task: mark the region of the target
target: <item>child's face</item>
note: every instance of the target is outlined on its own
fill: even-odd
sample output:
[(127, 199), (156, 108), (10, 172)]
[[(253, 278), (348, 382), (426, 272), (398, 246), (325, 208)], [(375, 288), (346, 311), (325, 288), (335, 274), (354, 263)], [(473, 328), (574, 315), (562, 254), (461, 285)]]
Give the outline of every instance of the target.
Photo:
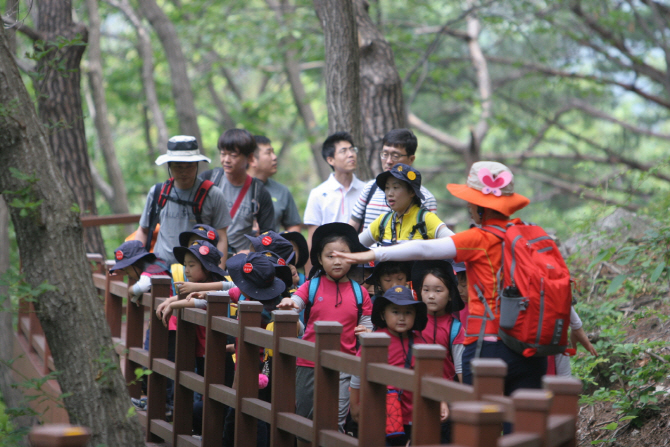
[(416, 309), (414, 305), (407, 305), (401, 306), (394, 304), (387, 305), (382, 313), (382, 317), (391, 333), (397, 336), (403, 333), (409, 332), (414, 325), (416, 314)]
[(450, 300), (449, 292), (445, 284), (437, 277), (429, 273), (424, 278), (421, 293), (422, 300), (427, 306), (427, 310), (437, 316), (443, 316), (446, 312), (446, 307)]
[(392, 177), (387, 180), (385, 187), (385, 195), (390, 208), (394, 211), (399, 212), (405, 212), (410, 205), (415, 194), (409, 191), (405, 182)]
[(406, 286), (407, 282), (407, 278), (404, 272), (398, 272), (396, 273), (392, 273), (381, 275), (379, 278), (379, 283), (382, 293), (382, 294), (392, 287), (397, 286)]
[(466, 272), (459, 272), (457, 275), (458, 284), (457, 288), (462, 299), (466, 304), (468, 301), (468, 288), (467, 277), (465, 273)]
[(191, 235), (188, 241), (188, 243), (187, 247), (189, 247), (195, 243), (195, 242), (203, 240), (202, 238), (196, 235)]
[(300, 279), (296, 268), (294, 265), (290, 264), (288, 264), (289, 268), (291, 272), (292, 276), (293, 285), (296, 286), (298, 285)]
[(336, 240), (325, 245), (319, 257), (319, 258), (324, 270), (329, 277), (334, 280), (338, 280), (346, 275), (350, 269), (350, 265), (344, 262), (341, 258), (337, 257), (337, 258), (332, 255), (334, 251), (349, 253), (350, 251), (349, 246), (342, 240)]
[(195, 256), (190, 253), (186, 253), (184, 261), (185, 275), (189, 282), (204, 282), (207, 278), (207, 273), (200, 262)]
[(136, 281), (139, 280), (139, 277), (137, 269), (133, 268), (133, 266), (127, 266), (129, 267), (125, 267), (122, 269), (129, 277), (129, 278)]

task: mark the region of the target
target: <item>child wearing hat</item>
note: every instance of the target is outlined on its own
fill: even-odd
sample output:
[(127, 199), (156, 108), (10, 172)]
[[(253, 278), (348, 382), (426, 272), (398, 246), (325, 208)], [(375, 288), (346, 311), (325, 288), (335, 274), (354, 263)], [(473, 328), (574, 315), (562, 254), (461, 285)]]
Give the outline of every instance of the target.
[(421, 188), (421, 175), (419, 171), (408, 165), (399, 162), (389, 170), (378, 175), (375, 182), (381, 190), (385, 192), (386, 200), (392, 211), (381, 215), (365, 230), (359, 235), (360, 241), (364, 246), (371, 246), (376, 243), (380, 245), (394, 245), (401, 242), (416, 239), (434, 239), (447, 237), (454, 234), (435, 214), (420, 207), (424, 198)]
[(149, 292), (151, 288), (151, 276), (158, 275), (168, 275), (167, 266), (164, 261), (157, 258), (155, 254), (148, 252), (144, 246), (140, 241), (132, 240), (124, 243), (115, 250), (115, 258), (116, 262), (114, 266), (110, 268), (110, 272), (122, 270), (128, 275), (130, 279), (136, 281), (128, 290), (128, 295), (132, 302), (136, 304), (143, 294)]
[[(485, 334), (481, 343), (480, 358), (502, 358), (508, 365), (508, 372), (505, 378), (505, 395), (509, 395), (515, 390), (521, 388), (542, 388), (541, 380), (547, 369), (547, 357), (525, 357), (506, 346), (498, 336), (499, 312), (496, 302), (498, 297), (496, 272), (502, 267), (502, 240), (493, 234), (478, 227), (470, 229), (447, 238), (425, 241), (414, 241), (392, 247), (380, 247), (366, 253), (334, 253), (334, 256), (341, 257), (352, 263), (397, 260), (436, 260), (452, 258), (457, 262), (465, 262), (468, 287), (469, 317), (467, 321), (466, 334), (478, 334), (483, 325)], [(529, 199), (514, 192), (514, 177), (508, 166), (495, 162), (483, 161), (472, 164), (466, 184), (448, 184), (447, 188), (453, 195), (466, 201), (472, 218), (477, 225), (497, 226), (503, 228), (510, 224), (522, 224), (519, 218), (513, 220), (510, 216), (530, 203)], [(463, 359), (463, 383), (472, 384), (471, 360), (475, 357), (479, 336), (465, 336)], [(492, 310), (493, 318), (486, 317), (486, 307)], [(510, 427), (505, 428), (509, 433)]]
[(410, 279), (410, 275), (412, 268), (412, 262), (398, 261), (391, 261), (389, 262), (383, 262), (375, 263), (371, 274), (365, 280), (366, 284), (371, 284), (374, 288), (374, 295), (372, 298), (373, 304), (377, 296), (383, 296), (386, 291), (395, 286), (407, 286)]
[[(336, 321), (344, 325), (341, 337), (341, 351), (350, 354), (356, 354), (357, 334), (372, 327), (371, 319), (372, 305), (368, 292), (347, 276), (350, 270), (349, 264), (333, 257), (334, 251), (355, 252), (368, 250), (358, 242), (358, 236), (353, 227), (344, 223), (330, 223), (318, 227), (313, 234), (310, 257), (312, 262), (314, 275), (306, 282), (289, 298), (284, 298), (278, 308), (284, 310), (296, 309), (300, 312), (305, 310), (305, 332), (302, 340), (315, 342), (314, 322), (319, 321)], [(313, 413), (314, 373), (314, 362), (298, 357), (296, 375), (296, 413), (304, 417), (311, 418)], [(350, 375), (340, 373), (339, 426), (343, 428), (349, 408), (349, 387)], [(317, 285), (315, 289), (309, 285), (313, 283)]]
[[(415, 300), (412, 290), (404, 286), (396, 286), (387, 290), (384, 295), (377, 298), (373, 304), (372, 319), (376, 332), (384, 333), (390, 336), (391, 342), (388, 348), (388, 365), (413, 369), (414, 365), (413, 348), (414, 343), (425, 343), (421, 333), (427, 325), (427, 307), (424, 302)], [(402, 418), (402, 431), (387, 434), (387, 444), (392, 445), (406, 445), (411, 437), (412, 409), (412, 392), (403, 390), (399, 390), (394, 387), (389, 387), (389, 392), (399, 393)], [(357, 422), (360, 414), (360, 377), (353, 377), (351, 381), (351, 416)]]
[(304, 237), (300, 232), (294, 231), (285, 231), (280, 234), (293, 245), (295, 255), (289, 264), (293, 275), (293, 279), (294, 287), (289, 291), (293, 292), (306, 281), (306, 277), (304, 273), (304, 269), (305, 265), (309, 259), (309, 251), (306, 239)]

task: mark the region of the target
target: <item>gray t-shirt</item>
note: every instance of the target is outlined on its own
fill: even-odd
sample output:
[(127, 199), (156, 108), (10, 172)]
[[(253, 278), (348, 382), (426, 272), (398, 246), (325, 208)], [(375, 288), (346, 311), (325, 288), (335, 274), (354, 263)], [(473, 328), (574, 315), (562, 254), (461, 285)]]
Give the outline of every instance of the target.
[[(192, 207), (179, 204), (169, 200), (160, 212), (159, 217), (160, 228), (154, 249), (154, 253), (169, 264), (178, 263), (172, 252), (173, 248), (179, 245), (179, 233), (189, 230), (197, 223), (193, 212)], [(201, 215), (202, 223), (218, 229), (226, 228), (231, 225), (230, 213), (219, 188), (211, 187), (204, 201)], [(197, 180), (193, 187), (187, 190), (178, 189), (174, 184), (168, 196), (187, 201), (192, 201), (201, 182)], [(150, 224), (151, 205), (156, 187), (150, 189), (140, 222), (140, 226), (147, 229)]]
[(291, 193), (286, 186), (270, 178), (264, 185), (271, 196), (274, 209), (275, 222), (274, 231), (280, 232), (280, 226), (288, 227), (301, 224), (301, 217)]
[[(229, 247), (233, 248), (237, 251), (250, 249), (250, 241), (244, 236), (245, 234), (252, 235), (254, 216), (258, 220), (259, 228), (261, 233), (272, 229), (274, 222), (274, 212), (270, 195), (263, 185), (261, 181), (257, 179), (253, 179), (252, 183), (244, 197), (237, 211), (227, 232)], [(232, 209), (243, 186), (234, 186), (227, 179), (225, 175), (221, 175), (217, 180), (215, 184), (222, 192), (228, 210)], [(255, 203), (252, 202), (252, 194), (255, 198)]]

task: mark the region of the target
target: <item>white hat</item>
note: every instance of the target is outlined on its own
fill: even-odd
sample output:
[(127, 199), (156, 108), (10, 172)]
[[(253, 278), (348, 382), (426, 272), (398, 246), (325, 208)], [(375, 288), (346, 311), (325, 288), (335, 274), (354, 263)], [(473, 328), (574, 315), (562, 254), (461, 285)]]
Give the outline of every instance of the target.
[(194, 162), (205, 161), (210, 164), (211, 160), (200, 153), (196, 139), (192, 136), (178, 135), (169, 139), (167, 146), (167, 153), (160, 156), (156, 159), (156, 164), (161, 165), (167, 162)]

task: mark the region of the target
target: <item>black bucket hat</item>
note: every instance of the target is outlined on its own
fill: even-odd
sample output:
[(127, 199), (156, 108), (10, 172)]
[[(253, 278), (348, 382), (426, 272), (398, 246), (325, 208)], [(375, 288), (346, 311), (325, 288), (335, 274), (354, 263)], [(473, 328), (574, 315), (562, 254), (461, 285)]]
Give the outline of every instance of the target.
[(290, 262), (298, 268), (303, 268), (309, 259), (309, 250), (307, 242), (303, 235), (299, 232), (290, 232), (286, 231), (279, 234), (284, 238), (290, 242), (294, 242), (297, 246), (298, 252)]
[(191, 253), (200, 261), (204, 268), (207, 271), (218, 276), (221, 281), (226, 276), (226, 272), (218, 266), (221, 260), (222, 254), (216, 247), (207, 241), (197, 241), (188, 247), (176, 247), (172, 250), (175, 257), (180, 264), (184, 264), (184, 261), (186, 253)]
[(219, 241), (219, 235), (216, 229), (208, 225), (200, 224), (196, 224), (191, 230), (183, 232), (179, 234), (179, 243), (182, 247), (186, 247), (190, 238), (195, 235), (203, 240), (209, 241), (212, 245), (217, 246)]
[(386, 328), (386, 322), (382, 319), (381, 315), (388, 304), (395, 304), (400, 306), (409, 305), (416, 305), (416, 314), (414, 324), (411, 330), (422, 331), (426, 326), (428, 321), (427, 314), (427, 307), (424, 302), (415, 300), (412, 290), (404, 286), (395, 286), (386, 291), (384, 295), (376, 298), (373, 304), (371, 319), (373, 324), (379, 328)]
[(385, 262), (373, 262), (373, 267), (368, 267), (368, 264), (365, 265), (366, 269), (370, 268), (372, 270), (365, 270), (371, 272), (366, 278), (365, 281), (366, 284), (375, 285), (377, 280), (380, 275), (384, 274), (386, 269), (392, 264), (398, 265), (398, 268), (403, 271), (406, 275), (409, 282), (412, 269), (413, 261), (387, 261)]
[(383, 172), (376, 177), (376, 185), (384, 192), (386, 183), (389, 177), (392, 176), (409, 184), (416, 195), (421, 201), (426, 200), (421, 190), (421, 172), (408, 165), (400, 163), (395, 165), (388, 171)]
[(451, 303), (451, 312), (457, 312), (463, 309), (465, 305), (458, 290), (456, 276), (454, 272), (454, 266), (451, 262), (442, 260), (435, 260), (431, 261), (415, 261), (412, 269), (411, 278), (413, 287), (419, 300), (422, 300), (421, 295), (421, 291), (424, 277), (429, 270), (440, 270), (448, 279), (447, 287)]
[(293, 280), (292, 273), (285, 259), (270, 251), (263, 251), (259, 253), (266, 256), (272, 263), (275, 268), (275, 276), (281, 279), (285, 284), (287, 288), (293, 288)]
[(275, 268), (270, 258), (261, 253), (253, 253), (245, 254), (238, 254), (227, 260), (227, 265), (229, 273), (234, 283), (246, 297), (260, 301), (274, 300), (284, 292), (286, 285), (282, 280), (275, 275)]
[(110, 271), (119, 270), (130, 266), (139, 260), (143, 259), (148, 262), (156, 261), (156, 255), (147, 251), (143, 244), (138, 239), (125, 242), (115, 250), (115, 254), (116, 264), (110, 268)]
[(261, 234), (258, 236), (250, 236), (245, 234), (245, 238), (249, 239), (253, 247), (256, 252), (270, 251), (276, 254), (287, 262), (291, 262), (295, 255), (293, 245), (283, 237), (274, 231), (270, 230)]
[(323, 242), (327, 237), (335, 235), (341, 236), (348, 242), (351, 252), (362, 252), (370, 250), (360, 243), (358, 238), (358, 234), (352, 226), (346, 223), (335, 222), (319, 226), (315, 231), (312, 237), (312, 248), (310, 253), (310, 257), (313, 267), (312, 272), (322, 268), (322, 266), (319, 260), (319, 255), (323, 249)]

